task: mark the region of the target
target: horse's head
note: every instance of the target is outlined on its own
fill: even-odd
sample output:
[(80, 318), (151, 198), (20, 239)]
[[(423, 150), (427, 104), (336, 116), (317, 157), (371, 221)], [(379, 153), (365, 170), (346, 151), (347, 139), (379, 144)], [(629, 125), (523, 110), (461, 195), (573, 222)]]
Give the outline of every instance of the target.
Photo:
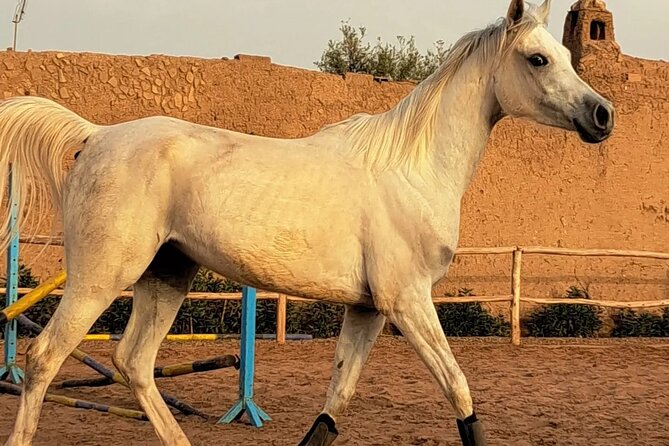
[(507, 52), (500, 58), (494, 74), (494, 83), (495, 93), (503, 114), (515, 117), (527, 118), (543, 124), (578, 132), (582, 140), (588, 143), (598, 143), (608, 138), (614, 128), (614, 109), (611, 103), (605, 99), (581, 79), (572, 67), (569, 51), (552, 37), (546, 28), (550, 7), (550, 0), (546, 0), (541, 6), (526, 9), (523, 0), (512, 0), (506, 19), (507, 23)]

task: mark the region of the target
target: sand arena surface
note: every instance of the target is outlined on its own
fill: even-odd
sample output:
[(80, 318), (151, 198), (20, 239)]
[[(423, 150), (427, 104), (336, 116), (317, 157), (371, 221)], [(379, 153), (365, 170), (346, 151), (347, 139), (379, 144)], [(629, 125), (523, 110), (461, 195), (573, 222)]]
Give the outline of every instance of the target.
[[(644, 340), (548, 341), (525, 340), (523, 347), (515, 348), (503, 340), (452, 339), (452, 346), (469, 380), (480, 418), (484, 421), (490, 445), (669, 445), (669, 342)], [(401, 338), (384, 337), (376, 344), (348, 412), (338, 424), (341, 434), (335, 445), (460, 445), (454, 420), (449, 406), (417, 356)], [(297, 445), (324, 403), (335, 340), (317, 340), (277, 345), (270, 341), (258, 341), (257, 349), (256, 400), (274, 419), (259, 430), (244, 424), (217, 425), (192, 417), (176, 416), (193, 445)], [(46, 403), (34, 445), (89, 445), (159, 445), (149, 423)], [(204, 374), (159, 380), (159, 387), (214, 415), (222, 415), (234, 402), (238, 387), (237, 373), (233, 368)], [(210, 342), (164, 343), (159, 356), (160, 365), (238, 352), (238, 344), (234, 341)], [(67, 395), (125, 407), (139, 408), (128, 390), (117, 386), (95, 389), (70, 389), (57, 392)], [(7, 439), (19, 401), (13, 396), (0, 395), (0, 441)], [(69, 358), (55, 381), (94, 375), (92, 371)], [(88, 342), (81, 347), (109, 366), (114, 343)], [(22, 341), (18, 349), (23, 353), (27, 345)]]

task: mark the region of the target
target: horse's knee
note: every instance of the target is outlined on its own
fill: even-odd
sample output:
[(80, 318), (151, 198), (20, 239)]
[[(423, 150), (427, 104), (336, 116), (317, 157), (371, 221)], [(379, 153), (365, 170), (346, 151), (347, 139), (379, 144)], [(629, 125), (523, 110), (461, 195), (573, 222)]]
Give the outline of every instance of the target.
[(137, 372), (136, 367), (133, 366), (130, 355), (126, 352), (121, 342), (117, 348), (112, 355), (112, 362), (115, 367), (128, 383), (132, 383), (135, 384), (137, 380), (136, 378)]
[(51, 361), (48, 356), (48, 343), (44, 340), (42, 336), (37, 336), (30, 344), (26, 352), (26, 374), (25, 379), (26, 389), (30, 390), (31, 385), (35, 384), (35, 378), (38, 378), (44, 375), (50, 368)]
[(143, 371), (142, 367), (130, 353), (125, 351), (121, 342), (112, 356), (112, 362), (118, 371), (135, 390), (142, 390), (147, 389), (151, 386), (152, 378), (147, 376)]

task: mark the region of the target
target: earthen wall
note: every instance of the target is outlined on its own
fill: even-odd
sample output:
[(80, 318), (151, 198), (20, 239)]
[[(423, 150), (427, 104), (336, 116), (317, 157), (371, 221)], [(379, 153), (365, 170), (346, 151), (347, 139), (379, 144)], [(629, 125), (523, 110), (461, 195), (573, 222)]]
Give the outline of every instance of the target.
[[(618, 111), (616, 132), (608, 141), (596, 146), (584, 145), (575, 134), (505, 118), (495, 130), (475, 180), (464, 199), (460, 246), (542, 245), (581, 248), (612, 248), (669, 251), (669, 82), (669, 64), (626, 56), (617, 51), (593, 48), (579, 62), (579, 73), (614, 103)], [(261, 135), (288, 138), (310, 135), (321, 127), (359, 112), (377, 113), (388, 109), (412, 90), (413, 84), (375, 81), (371, 76), (355, 75), (339, 76), (272, 64), (268, 58), (245, 56), (230, 60), (213, 60), (155, 55), (146, 57), (81, 53), (29, 52), (25, 53), (1, 52), (0, 57), (0, 94), (5, 97), (30, 94), (51, 98), (96, 123), (110, 124), (152, 115), (168, 115), (203, 124)], [(574, 258), (526, 256), (523, 266), (523, 293), (538, 296), (560, 295), (571, 285), (585, 286), (595, 298), (638, 300), (669, 298), (669, 262), (630, 259)], [(510, 285), (510, 256), (457, 257), (449, 275), (434, 290), (438, 295), (462, 287), (473, 288), (477, 294), (507, 293)], [(46, 254), (32, 268), (44, 277), (60, 269), (61, 248), (48, 248)], [(25, 248), (21, 261), (29, 262), (38, 248)]]

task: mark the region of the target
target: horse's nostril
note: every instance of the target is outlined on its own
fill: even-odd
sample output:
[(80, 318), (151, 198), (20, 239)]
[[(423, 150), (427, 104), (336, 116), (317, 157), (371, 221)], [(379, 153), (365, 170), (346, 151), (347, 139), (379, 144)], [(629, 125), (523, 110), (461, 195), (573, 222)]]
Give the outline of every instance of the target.
[(598, 104), (595, 108), (593, 115), (596, 127), (602, 130), (607, 130), (609, 127), (611, 116), (609, 111), (604, 105)]

